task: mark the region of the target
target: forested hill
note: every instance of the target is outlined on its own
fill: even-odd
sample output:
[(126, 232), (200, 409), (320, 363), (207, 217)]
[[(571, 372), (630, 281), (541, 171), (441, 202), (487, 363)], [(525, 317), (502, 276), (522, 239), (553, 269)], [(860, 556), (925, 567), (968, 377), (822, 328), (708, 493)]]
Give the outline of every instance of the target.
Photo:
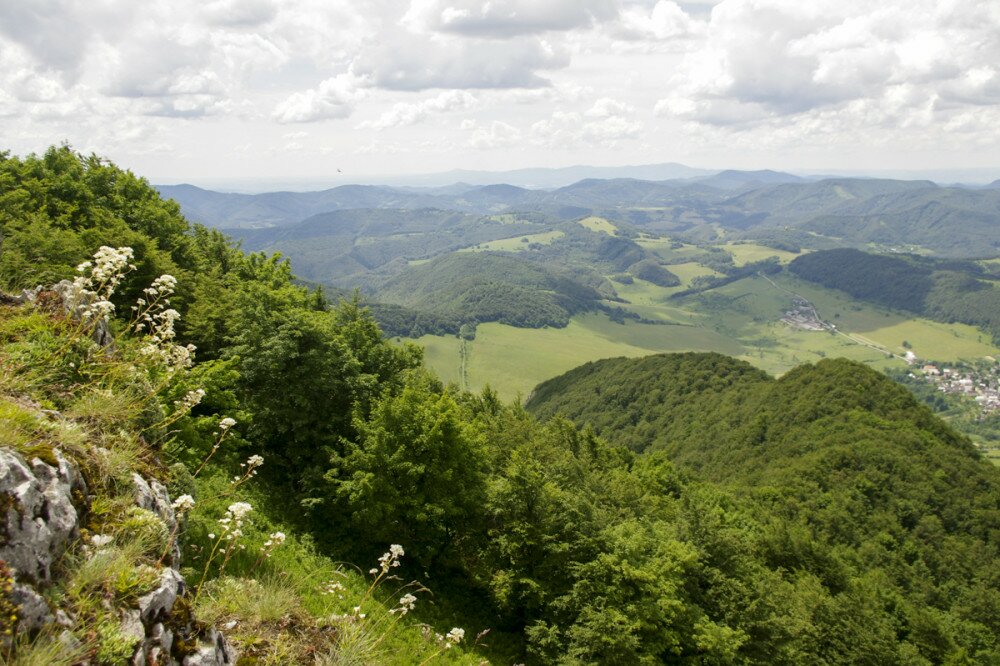
[[(765, 536), (759, 554), (770, 565), (811, 578), (816, 585), (842, 591), (836, 595), (850, 606), (860, 589), (878, 589), (884, 609), (905, 598), (921, 607), (912, 617), (997, 615), (981, 604), (998, 602), (996, 565), (1000, 543), (1000, 472), (980, 457), (969, 441), (953, 432), (897, 384), (867, 367), (845, 360), (828, 360), (800, 367), (775, 381), (742, 362), (706, 353), (595, 361), (540, 385), (527, 407), (541, 417), (564, 414), (615, 442), (646, 451), (645, 456), (665, 454), (682, 468), (725, 484), (750, 500)], [(844, 649), (855, 640), (864, 641), (886, 628), (880, 611), (853, 605), (852, 620), (841, 627)], [(929, 640), (918, 620), (906, 630), (909, 640)], [(906, 663), (901, 654), (885, 661), (868, 654), (869, 663)], [(839, 660), (801, 663), (856, 663), (844, 653)], [(849, 573), (863, 561), (866, 574)], [(931, 663), (946, 662), (940, 654)]]
[(1000, 289), (996, 284), (997, 277), (975, 262), (936, 259), (911, 255), (875, 255), (852, 249), (834, 249), (805, 254), (791, 262), (788, 269), (799, 277), (874, 303), (919, 314), (944, 322), (961, 322), (981, 327), (991, 332), (995, 339), (1000, 337)]
[(387, 283), (378, 296), (384, 301), (439, 315), (459, 318), (464, 322), (499, 322), (521, 327), (566, 326), (572, 314), (597, 308), (602, 296), (593, 288), (586, 286), (559, 272), (549, 270), (534, 262), (499, 254), (483, 253), (455, 253), (410, 268)]
[(933, 469), (974, 460), (985, 478), (1000, 479), (987, 465), (978, 465), (978, 455), (971, 443), (949, 429), (906, 389), (869, 367), (840, 358), (801, 366), (776, 380), (745, 362), (717, 354), (685, 353), (630, 359), (608, 359), (589, 363), (539, 385), (529, 400), (526, 408), (544, 419), (558, 414), (593, 428), (598, 435), (637, 451), (665, 451), (673, 460), (714, 480), (747, 482), (845, 446), (866, 456), (865, 447), (879, 441), (878, 430), (897, 433), (876, 445), (879, 455), (924, 455), (933, 450), (943, 458), (930, 465), (907, 462), (906, 467), (924, 467), (914, 473), (933, 474)]

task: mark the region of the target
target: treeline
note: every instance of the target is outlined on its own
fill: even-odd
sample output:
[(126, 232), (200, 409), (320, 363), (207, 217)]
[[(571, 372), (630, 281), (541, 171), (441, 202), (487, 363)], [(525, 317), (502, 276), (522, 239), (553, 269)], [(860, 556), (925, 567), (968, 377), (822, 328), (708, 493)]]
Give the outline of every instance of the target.
[(416, 338), (426, 335), (457, 335), (465, 321), (462, 317), (455, 315), (441, 315), (392, 304), (375, 302), (365, 304), (385, 337), (401, 337)]
[[(963, 440), (888, 380), (851, 362), (830, 362), (795, 370), (776, 382), (743, 363), (715, 355), (684, 355), (640, 360), (635, 371), (614, 363), (592, 364), (540, 387), (531, 409), (571, 412), (583, 427), (555, 417), (541, 423), (518, 405), (503, 405), (489, 389), (478, 396), (444, 386), (421, 367), (419, 349), (387, 343), (369, 313), (352, 301), (331, 307), (320, 294), (295, 284), (286, 261), (237, 251), (219, 234), (191, 226), (144, 181), (99, 159), (56, 147), (42, 157), (0, 159), (0, 275), (7, 290), (65, 278), (100, 245), (131, 245), (143, 279), (168, 272), (178, 277), (181, 341), (198, 344), (197, 364), (171, 390), (206, 389), (203, 401), (173, 427), (176, 454), (191, 468), (211, 452), (211, 432), (222, 415), (236, 417), (240, 430), (215, 458), (235, 464), (251, 453), (265, 456), (260, 486), (324, 552), (346, 561), (368, 562), (392, 543), (404, 544), (410, 567), (398, 570), (402, 580), (418, 577), (436, 592), (438, 616), (450, 613), (456, 626), (472, 626), (472, 616), (493, 630), (486, 637), (504, 663), (630, 664), (993, 663), (1000, 659), (999, 480)], [(498, 290), (520, 289), (588, 303), (594, 292), (487, 257), (477, 257)], [(434, 270), (407, 285), (418, 301), (447, 291), (446, 272)], [(582, 425), (609, 414), (614, 422)]]
[(458, 319), (462, 322), (497, 322), (519, 327), (536, 328), (547, 326), (565, 327), (574, 314), (596, 309), (602, 297), (598, 291), (556, 271), (551, 271), (534, 262), (501, 254), (485, 253), (455, 253), (409, 269), (386, 284), (377, 296), (382, 300), (449, 319)]
[(672, 287), (681, 284), (680, 278), (676, 275), (665, 268), (653, 259), (645, 259), (629, 267), (629, 273), (636, 278), (642, 279), (662, 287)]
[(791, 262), (788, 269), (798, 277), (845, 292), (854, 297), (892, 308), (904, 310), (948, 323), (959, 322), (981, 327), (990, 332), (996, 339), (1000, 338), (1000, 290), (993, 285), (990, 275), (973, 261), (941, 260), (923, 257), (874, 255), (851, 249), (834, 249), (802, 255)]
[(670, 298), (679, 299), (723, 286), (739, 280), (759, 274), (769, 275), (781, 272), (782, 266), (776, 257), (770, 257), (759, 261), (748, 263), (740, 267), (733, 265), (724, 265), (725, 273), (720, 276), (699, 276), (692, 280), (689, 288), (672, 294)]

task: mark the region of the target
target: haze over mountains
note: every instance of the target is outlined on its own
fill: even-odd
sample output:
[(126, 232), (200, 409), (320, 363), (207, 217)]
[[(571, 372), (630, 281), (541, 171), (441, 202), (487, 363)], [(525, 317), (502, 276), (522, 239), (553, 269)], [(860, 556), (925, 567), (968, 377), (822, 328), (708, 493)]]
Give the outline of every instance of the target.
[[(951, 256), (984, 256), (1000, 243), (1000, 187), (942, 186), (930, 181), (845, 178), (809, 179), (779, 171), (730, 171), (665, 180), (587, 178), (564, 186), (548, 189), (531, 189), (505, 183), (482, 185), (460, 182), (445, 187), (413, 188), (366, 185), (347, 185), (314, 192), (274, 192), (255, 195), (209, 191), (189, 185), (160, 186), (160, 193), (179, 202), (186, 217), (246, 239), (261, 250), (285, 237), (278, 232), (315, 216), (335, 211), (374, 209), (416, 210), (435, 209), (486, 216), (514, 212), (543, 214), (553, 222), (572, 220), (593, 214), (628, 223), (646, 231), (680, 233), (705, 242), (726, 235), (748, 239), (763, 238), (801, 244), (804, 234), (821, 247), (870, 244), (921, 246), (936, 254)], [(246, 231), (271, 228), (271, 232)]]

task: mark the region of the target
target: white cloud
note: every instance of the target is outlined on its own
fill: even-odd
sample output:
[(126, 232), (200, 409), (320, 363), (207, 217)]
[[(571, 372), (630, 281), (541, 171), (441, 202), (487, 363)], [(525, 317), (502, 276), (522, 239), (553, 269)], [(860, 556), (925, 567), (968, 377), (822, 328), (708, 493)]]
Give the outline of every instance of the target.
[(632, 113), (636, 110), (630, 105), (608, 97), (605, 97), (597, 100), (591, 108), (584, 114), (589, 117), (600, 118), (606, 118), (619, 115)]
[(569, 55), (564, 49), (541, 39), (526, 37), (504, 41), (464, 39), (449, 37), (428, 38), (406, 33), (388, 36), (373, 49), (362, 53), (354, 62), (353, 69), (358, 75), (370, 76), (375, 85), (388, 90), (413, 91), (438, 88), (445, 89), (533, 88), (548, 86), (550, 81), (540, 75), (539, 71), (563, 68), (569, 64)]
[(375, 120), (362, 122), (358, 127), (362, 129), (371, 129), (380, 130), (410, 126), (423, 121), (433, 115), (470, 109), (478, 102), (474, 95), (464, 91), (451, 90), (443, 92), (434, 97), (414, 103), (396, 103), (390, 110), (383, 113)]
[[(38, 150), (58, 141), (117, 155), (164, 155), (174, 149), (177, 168), (271, 172), (281, 148), (298, 153), (294, 165), (308, 170), (321, 145), (339, 155), (356, 155), (368, 170), (478, 166), (479, 150), (492, 149), (491, 160), (508, 160), (504, 168), (557, 161), (693, 160), (771, 153), (797, 164), (803, 151), (855, 163), (863, 153), (874, 161), (910, 162), (914, 150), (959, 162), (972, 159), (993, 163), (1000, 138), (1000, 3), (996, 0), (882, 0), (523, 0), (177, 0), (0, 0), (0, 113), (8, 148)], [(366, 131), (405, 127), (388, 142), (365, 149)], [(314, 122), (308, 136), (289, 136), (287, 124)], [(232, 149), (250, 134), (255, 148), (234, 159)], [(377, 160), (395, 150), (400, 159)], [(354, 122), (318, 122), (350, 117)]]
[(216, 25), (246, 27), (258, 26), (269, 22), (274, 19), (278, 11), (277, 3), (273, 0), (215, 0), (206, 4), (202, 9), (203, 13), (210, 22)]
[(522, 137), (520, 130), (510, 124), (500, 121), (494, 121), (487, 127), (476, 128), (466, 143), (467, 146), (478, 150), (487, 150), (510, 146), (521, 141)]
[(351, 74), (347, 73), (324, 80), (315, 88), (292, 94), (275, 108), (273, 116), (279, 123), (290, 123), (313, 122), (350, 116), (354, 109), (354, 104), (364, 97), (365, 92), (361, 87), (364, 82)]
[(642, 122), (631, 117), (632, 109), (614, 100), (605, 98), (597, 101), (593, 107), (585, 113), (555, 111), (549, 118), (538, 121), (531, 126), (531, 135), (534, 142), (538, 145), (551, 148), (570, 149), (585, 147), (615, 147), (622, 141), (640, 138), (644, 126)]
[(615, 36), (625, 39), (646, 39), (665, 40), (691, 37), (703, 30), (703, 25), (694, 19), (672, 0), (660, 0), (650, 9), (642, 5), (631, 7), (622, 12), (619, 26), (614, 31)]
[(714, 8), (702, 45), (686, 54), (676, 75), (668, 79), (671, 92), (656, 105), (656, 112), (711, 124), (744, 125), (780, 117), (792, 117), (825, 108), (841, 107), (847, 112), (860, 107), (849, 105), (857, 101), (888, 102), (894, 86), (910, 84), (922, 88), (923, 99), (914, 98), (914, 113), (923, 113), (924, 101), (931, 98), (977, 100), (991, 105), (1000, 101), (998, 84), (981, 66), (1000, 61), (1000, 8), (987, 0), (959, 4), (920, 0), (873, 5), (857, 1), (825, 0), (803, 3), (774, 0), (727, 0)]
[(470, 36), (501, 38), (589, 27), (592, 23), (612, 19), (617, 13), (616, 1), (612, 0), (494, 0), (487, 2), (476, 0), (412, 0), (409, 10), (403, 18), (402, 23), (419, 31), (438, 31)]

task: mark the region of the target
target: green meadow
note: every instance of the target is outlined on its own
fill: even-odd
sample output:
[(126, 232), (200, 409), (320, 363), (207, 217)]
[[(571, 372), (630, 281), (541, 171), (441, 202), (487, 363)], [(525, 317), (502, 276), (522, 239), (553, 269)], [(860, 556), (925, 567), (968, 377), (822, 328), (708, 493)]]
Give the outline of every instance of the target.
[(802, 254), (802, 252), (796, 253), (786, 251), (752, 243), (738, 243), (730, 242), (723, 246), (733, 257), (734, 263), (739, 266), (773, 257), (777, 257), (782, 264), (786, 264)]
[(555, 230), (553, 231), (518, 236), (482, 243), (475, 246), (462, 249), (458, 252), (475, 252), (494, 251), (517, 252), (528, 249), (531, 244), (536, 243), (544, 245), (548, 245), (557, 239), (565, 235), (563, 231)]
[[(781, 374), (798, 365), (827, 358), (845, 357), (882, 369), (902, 366), (905, 340), (921, 358), (939, 361), (953, 361), (1000, 354), (988, 335), (971, 326), (934, 322), (862, 304), (836, 292), (782, 274), (769, 281), (761, 277), (748, 278), (681, 300), (669, 298), (681, 287), (663, 288), (638, 279), (631, 285), (614, 284), (620, 296), (629, 302), (621, 306), (661, 325), (629, 320), (621, 325), (598, 313), (576, 316), (566, 328), (524, 329), (493, 323), (479, 325), (475, 340), (464, 343), (455, 336), (424, 336), (416, 341), (425, 348), (426, 364), (444, 379), (476, 391), (489, 384), (506, 399), (528, 395), (536, 384), (588, 361), (619, 356), (640, 356), (663, 352), (693, 351), (715, 351), (741, 358), (773, 374)], [(800, 330), (779, 321), (797, 293), (814, 303), (822, 319), (837, 324), (838, 332)], [(670, 266), (685, 282), (709, 270), (697, 264), (678, 264)]]
[(615, 225), (606, 219), (594, 216), (591, 216), (578, 221), (579, 224), (592, 231), (598, 232), (602, 232), (609, 235), (614, 235), (618, 229)]
[(507, 399), (520, 395), (525, 398), (538, 383), (569, 370), (588, 361), (617, 356), (642, 356), (662, 352), (700, 350), (709, 349), (732, 355), (741, 354), (742, 348), (738, 343), (698, 327), (689, 326), (644, 324), (631, 321), (621, 324), (615, 323), (602, 314), (587, 314), (573, 318), (566, 328), (523, 329), (495, 323), (478, 325), (476, 339), (466, 343), (466, 378), (462, 377), (462, 341), (454, 336), (424, 336), (415, 341), (425, 349), (425, 363), (443, 379), (476, 390), (489, 385)]

